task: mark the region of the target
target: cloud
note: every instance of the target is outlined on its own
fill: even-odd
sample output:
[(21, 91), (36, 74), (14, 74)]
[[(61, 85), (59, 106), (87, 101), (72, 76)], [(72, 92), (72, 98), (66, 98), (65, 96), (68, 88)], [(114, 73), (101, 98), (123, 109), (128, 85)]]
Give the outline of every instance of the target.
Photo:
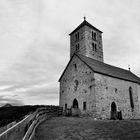
[(24, 104), (28, 104), (30, 101), (30, 104), (36, 104), (37, 101), (37, 104), (43, 104), (42, 101), (46, 103), (47, 104), (51, 103), (51, 101), (55, 101), (54, 102), (53, 104), (58, 105), (58, 99), (59, 97), (58, 90), (59, 92), (58, 87), (55, 83), (42, 83), (42, 84), (23, 86), (22, 85), (16, 86), (11, 87), (3, 89), (2, 91), (1, 89), (0, 95), (7, 99), (17, 99), (15, 100), (19, 101), (17, 100), (24, 101)]
[(19, 106), (20, 105), (24, 105), (23, 101), (22, 101), (18, 99), (14, 99), (14, 96), (13, 98), (9, 97), (11, 98), (4, 96), (0, 96), (0, 106), (2, 106), (8, 103), (12, 105)]
[[(17, 94), (19, 97), (24, 99), (24, 98), (29, 97), (24, 101), (26, 105), (29, 101), (30, 103), (31, 104), (36, 104), (36, 100), (38, 104), (43, 104), (44, 101), (46, 104), (50, 104), (52, 100), (52, 102), (53, 104), (58, 105), (58, 100), (59, 96), (58, 91), (58, 87), (48, 86), (50, 87), (43, 85), (36, 87), (34, 86), (29, 87), (25, 89), (18, 89), (14, 91), (14, 94)], [(54, 104), (53, 102), (54, 100)]]
[(127, 69), (128, 65), (131, 65), (131, 70), (140, 76), (140, 69), (139, 65), (140, 55), (139, 56), (140, 48), (140, 40), (139, 42), (140, 30), (139, 24), (140, 22), (140, 16), (139, 12), (140, 2), (136, 0), (132, 2), (127, 0), (122, 1), (120, 0), (115, 1), (109, 0), (104, 1), (100, 0), (97, 1), (93, 0), (85, 1), (87, 0), (73, 0), (69, 1), (63, 0), (60, 2), (56, 0), (47, 1), (45, 0), (6, 0), (4, 1), (0, 1), (0, 62), (0, 96), (5, 96), (6, 99), (2, 98), (1, 102), (12, 101), (27, 104), (58, 104), (59, 98), (59, 85), (58, 80), (69, 60), (69, 51), (70, 43), (68, 34), (74, 29), (83, 21), (83, 17), (86, 16), (88, 21), (96, 27), (103, 31), (103, 43), (105, 62), (117, 66), (122, 67)]
[(0, 87), (0, 91), (3, 91), (8, 89), (14, 86), (10, 85), (3, 85), (1, 86)]

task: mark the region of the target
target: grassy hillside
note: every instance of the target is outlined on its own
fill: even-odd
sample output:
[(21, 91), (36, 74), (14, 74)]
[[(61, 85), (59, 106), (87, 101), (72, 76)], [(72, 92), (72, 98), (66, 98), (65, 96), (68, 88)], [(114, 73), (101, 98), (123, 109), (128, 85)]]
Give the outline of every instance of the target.
[(0, 107), (0, 127), (1, 127), (14, 121), (18, 121), (23, 119), (24, 116), (30, 113), (35, 111), (37, 108), (42, 107), (44, 106), (34, 105), (36, 106), (16, 106), (4, 107)]

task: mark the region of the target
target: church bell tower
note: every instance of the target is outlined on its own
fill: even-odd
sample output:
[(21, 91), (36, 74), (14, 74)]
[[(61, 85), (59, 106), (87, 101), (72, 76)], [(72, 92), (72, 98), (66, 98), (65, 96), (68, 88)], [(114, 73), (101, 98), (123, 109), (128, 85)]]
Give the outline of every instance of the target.
[(74, 53), (78, 53), (86, 56), (91, 58), (102, 62), (104, 61), (103, 59), (103, 55), (102, 38), (102, 31), (101, 31), (86, 21), (86, 19), (84, 16), (84, 21), (74, 30), (69, 34), (70, 36), (70, 59)]

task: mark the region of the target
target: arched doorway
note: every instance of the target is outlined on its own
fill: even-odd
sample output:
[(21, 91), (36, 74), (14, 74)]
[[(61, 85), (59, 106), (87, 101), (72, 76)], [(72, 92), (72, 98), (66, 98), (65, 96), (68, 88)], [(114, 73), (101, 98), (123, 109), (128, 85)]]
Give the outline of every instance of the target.
[(117, 107), (115, 102), (112, 102), (111, 107), (111, 119), (116, 120), (117, 118)]
[(78, 103), (77, 99), (74, 99), (73, 102), (73, 108), (78, 108)]
[(111, 110), (112, 112), (116, 112), (117, 108), (116, 110), (116, 106), (115, 102), (112, 102), (111, 106)]

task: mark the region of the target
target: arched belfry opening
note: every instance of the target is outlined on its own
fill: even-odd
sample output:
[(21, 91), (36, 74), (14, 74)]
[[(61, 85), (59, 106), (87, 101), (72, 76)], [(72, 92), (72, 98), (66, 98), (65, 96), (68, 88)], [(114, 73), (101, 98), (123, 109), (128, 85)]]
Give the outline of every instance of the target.
[(73, 108), (78, 108), (78, 103), (77, 99), (74, 99), (73, 102)]
[(112, 102), (111, 105), (111, 119), (116, 120), (117, 118), (117, 107), (115, 102)]

